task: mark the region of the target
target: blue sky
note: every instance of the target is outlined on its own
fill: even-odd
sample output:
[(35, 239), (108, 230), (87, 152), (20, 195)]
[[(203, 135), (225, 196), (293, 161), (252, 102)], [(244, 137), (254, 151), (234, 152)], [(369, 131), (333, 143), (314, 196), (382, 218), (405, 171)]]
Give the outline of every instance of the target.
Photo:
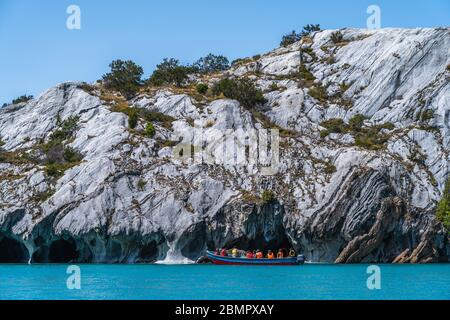
[[(174, 57), (187, 64), (210, 52), (225, 55), (231, 60), (268, 51), (278, 46), (281, 36), (294, 29), (299, 31), (306, 23), (319, 23), (323, 28), (366, 27), (366, 10), (369, 5), (376, 4), (381, 8), (382, 27), (433, 27), (450, 25), (450, 0), (421, 1), (363, 0), (346, 1), (318, 0), (281, 0), (277, 1), (255, 0), (104, 0), (39, 0), (0, 0), (0, 105), (22, 94), (38, 95), (44, 90), (61, 82), (73, 80), (94, 81), (108, 70), (108, 65), (114, 58), (131, 59), (143, 67), (147, 77), (163, 57)], [(73, 3), (81, 8), (81, 30), (70, 30), (66, 29), (67, 7)]]

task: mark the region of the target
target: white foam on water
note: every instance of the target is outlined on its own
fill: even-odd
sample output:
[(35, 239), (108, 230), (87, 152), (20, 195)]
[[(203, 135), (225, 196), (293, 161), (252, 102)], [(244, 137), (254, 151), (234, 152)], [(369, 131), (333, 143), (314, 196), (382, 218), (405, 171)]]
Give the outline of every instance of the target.
[(159, 260), (154, 263), (157, 264), (165, 264), (169, 265), (180, 264), (193, 264), (196, 262), (192, 260), (183, 256), (180, 252), (173, 249), (169, 243), (169, 249), (167, 253), (165, 258), (163, 260)]

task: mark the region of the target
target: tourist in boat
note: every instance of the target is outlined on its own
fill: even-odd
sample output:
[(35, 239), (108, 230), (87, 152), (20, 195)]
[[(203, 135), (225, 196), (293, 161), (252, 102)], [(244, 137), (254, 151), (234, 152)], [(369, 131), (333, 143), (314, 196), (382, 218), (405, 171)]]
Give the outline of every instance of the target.
[(296, 253), (294, 249), (292, 248), (290, 248), (289, 255), (291, 257), (295, 257), (296, 255)]
[(222, 256), (228, 256), (226, 249), (221, 249), (220, 254)]
[(257, 250), (256, 255), (257, 260), (258, 259), (262, 259), (264, 257), (262, 252), (259, 250)]
[(232, 251), (232, 256), (234, 257), (238, 257), (238, 250), (235, 248), (233, 248)]
[(278, 253), (277, 254), (277, 258), (284, 258), (284, 254), (282, 249), (279, 249)]
[(253, 259), (253, 254), (251, 250), (248, 250), (246, 254), (246, 258), (251, 259)]
[(274, 259), (274, 257), (275, 257), (273, 252), (270, 250), (268, 250), (267, 258), (270, 259)]

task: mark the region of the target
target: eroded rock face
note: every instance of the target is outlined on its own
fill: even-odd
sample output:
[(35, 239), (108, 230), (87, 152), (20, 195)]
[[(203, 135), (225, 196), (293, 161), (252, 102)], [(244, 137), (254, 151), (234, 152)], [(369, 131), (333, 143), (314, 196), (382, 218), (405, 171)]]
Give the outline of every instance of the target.
[[(346, 43), (337, 45), (331, 43), (329, 30), (315, 33), (310, 41), (298, 42), (286, 48), (280, 48), (226, 71), (223, 76), (249, 76), (264, 92), (268, 102), (257, 111), (267, 118), (263, 121), (236, 101), (225, 99), (201, 102), (185, 93), (165, 88), (141, 94), (128, 102), (132, 106), (172, 116), (170, 126), (155, 121), (156, 134), (152, 139), (139, 134), (146, 124), (141, 120), (135, 130), (129, 130), (127, 115), (115, 111), (97, 90), (88, 91), (79, 83), (66, 83), (51, 89), (26, 104), (8, 106), (0, 110), (0, 138), (9, 157), (0, 161), (0, 262), (174, 262), (193, 261), (208, 248), (238, 246), (244, 249), (293, 247), (312, 261), (347, 263), (368, 262), (424, 262), (447, 261), (450, 255), (449, 234), (435, 218), (434, 211), (450, 172), (450, 76), (449, 65), (450, 29), (400, 29), (366, 30), (342, 29)], [(275, 127), (290, 130), (281, 137), (279, 162), (276, 175), (263, 175), (264, 162), (249, 162), (245, 153), (238, 155), (222, 154), (227, 142), (220, 139), (225, 130), (243, 133), (267, 127)], [(65, 171), (61, 177), (51, 178), (40, 161), (25, 161), (23, 155), (35, 155), (37, 145), (49, 140), (60, 122), (72, 116), (79, 117), (76, 133), (66, 144), (79, 152), (84, 159)], [(320, 135), (322, 121), (337, 118), (347, 121), (357, 113), (367, 117), (363, 125), (370, 127), (391, 122), (395, 127), (383, 129), (388, 138), (382, 147), (374, 151), (355, 145), (355, 132)], [(204, 142), (197, 138), (201, 135), (214, 146), (209, 154), (213, 161), (203, 162), (176, 158), (171, 146), (162, 142), (171, 140), (193, 145), (196, 152)], [(324, 100), (311, 92), (314, 85), (306, 83), (296, 75), (301, 63), (326, 90), (327, 96)], [(276, 198), (265, 202), (258, 198), (264, 190), (271, 190)]]

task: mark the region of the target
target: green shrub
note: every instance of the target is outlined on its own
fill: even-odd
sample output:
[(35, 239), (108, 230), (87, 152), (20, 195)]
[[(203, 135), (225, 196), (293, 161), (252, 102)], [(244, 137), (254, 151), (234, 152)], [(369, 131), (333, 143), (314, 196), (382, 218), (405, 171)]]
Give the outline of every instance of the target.
[(320, 125), (325, 128), (326, 128), (327, 132), (330, 133), (345, 133), (347, 132), (347, 128), (345, 123), (342, 119), (338, 118), (334, 118), (321, 122)]
[(299, 79), (300, 80), (304, 82), (304, 85), (309, 86), (311, 86), (316, 78), (315, 77), (306, 67), (303, 63), (301, 65), (300, 63), (299, 70), (297, 76)]
[(172, 117), (159, 112), (147, 110), (148, 109), (135, 108), (138, 112), (139, 116), (140, 116), (145, 120), (152, 123), (157, 122), (166, 128), (171, 128), (172, 124), (172, 122), (176, 120)]
[(321, 130), (320, 133), (320, 137), (323, 138), (327, 137), (331, 132), (328, 130)]
[(364, 116), (360, 114), (355, 114), (351, 119), (350, 117), (349, 124), (348, 123), (350, 130), (355, 131), (359, 131), (362, 127), (364, 122), (367, 118)]
[(267, 101), (264, 97), (262, 91), (255, 87), (255, 86), (251, 80), (246, 78), (242, 79), (235, 79), (225, 78), (220, 81), (213, 86), (212, 91), (216, 96), (222, 93), (225, 97), (239, 101), (241, 105), (246, 108), (251, 109), (258, 105), (266, 103)]
[(314, 51), (313, 48), (309, 47), (302, 47), (300, 50), (300, 52), (303, 54), (304, 53), (309, 55), (313, 60), (313, 61), (317, 61), (317, 56)]
[(65, 170), (64, 166), (58, 163), (50, 163), (46, 165), (45, 170), (46, 174), (52, 177), (56, 177), (55, 178), (62, 176)]
[(347, 84), (346, 82), (341, 82), (339, 86), (342, 93), (344, 93), (350, 88), (351, 84)]
[(340, 31), (336, 31), (332, 33), (330, 38), (333, 43), (336, 44), (341, 43), (343, 40), (343, 36), (341, 32)]
[(57, 140), (61, 142), (70, 138), (71, 138), (77, 129), (78, 128), (79, 116), (71, 116), (66, 119), (67, 120), (61, 121), (58, 113), (57, 119), (57, 123), (58, 129), (53, 132), (51, 136), (51, 140), (55, 141)]
[(308, 24), (303, 27), (303, 29), (300, 33), (296, 33), (295, 29), (289, 34), (287, 34), (282, 37), (282, 41), (280, 42), (280, 46), (286, 47), (296, 42), (301, 40), (301, 38), (305, 36), (308, 36), (313, 32), (322, 30), (321, 29), (319, 24)]
[(336, 63), (336, 59), (334, 55), (333, 54), (331, 55), (325, 59), (325, 61), (328, 65), (332, 65), (332, 64)]
[(270, 85), (270, 91), (278, 91), (279, 89), (278, 85), (274, 82)]
[(17, 98), (12, 100), (12, 104), (25, 103), (34, 98), (33, 97), (32, 95), (22, 95)]
[(276, 198), (274, 193), (272, 191), (268, 190), (264, 190), (261, 197), (264, 204), (266, 204), (274, 202)]
[(325, 165), (324, 172), (327, 174), (332, 174), (336, 172), (337, 170), (337, 169), (334, 164), (333, 164), (330, 162), (326, 162)]
[(296, 33), (296, 31), (294, 30), (289, 34), (287, 34), (283, 36), (279, 46), (286, 47), (296, 42), (301, 40), (302, 36), (301, 34)]
[(434, 118), (434, 110), (428, 109), (429, 110), (422, 111), (420, 115), (420, 119), (422, 122), (426, 122)]
[(229, 69), (230, 65), (229, 60), (225, 57), (221, 55), (214, 55), (210, 53), (205, 57), (200, 58), (200, 59), (193, 64), (193, 68), (198, 72), (206, 74), (216, 72), (224, 71), (228, 69)]
[(143, 191), (147, 183), (143, 179), (139, 179), (139, 181), (137, 183), (137, 187), (139, 191)]
[(104, 84), (107, 89), (115, 90), (119, 92), (127, 99), (132, 98), (138, 91), (142, 83), (141, 78), (143, 74), (143, 69), (132, 61), (130, 60), (126, 61), (118, 60), (113, 60), (109, 66), (111, 71), (102, 77)]
[(206, 94), (206, 93), (208, 89), (208, 85), (207, 85), (203, 83), (200, 83), (196, 85), (196, 89), (199, 94)]
[(450, 231), (450, 178), (449, 178), (446, 183), (444, 191), (442, 198), (439, 202), (437, 207), (436, 214), (437, 219), (444, 225), (446, 229)]
[(64, 160), (70, 163), (75, 163), (81, 161), (82, 158), (80, 154), (74, 149), (70, 147), (65, 147), (63, 152), (63, 156)]
[(321, 102), (323, 102), (327, 101), (328, 97), (326, 89), (322, 86), (317, 84), (310, 88), (310, 89), (308, 93), (310, 96), (316, 99)]
[(233, 60), (231, 64), (233, 66), (237, 66), (250, 62), (254, 61), (253, 60), (252, 58), (238, 58), (234, 60)]
[(146, 136), (150, 137), (154, 137), (154, 136), (156, 132), (156, 131), (152, 123), (148, 123), (146, 126), (145, 131)]
[(128, 112), (128, 124), (130, 129), (133, 129), (137, 127), (139, 117), (138, 116), (138, 110), (134, 108), (131, 108)]
[(78, 84), (78, 88), (88, 93), (93, 93), (95, 89), (96, 88), (92, 85), (85, 82), (84, 82), (79, 85)]
[(303, 31), (301, 32), (301, 36), (307, 36), (311, 34), (312, 32), (321, 31), (320, 24), (307, 24), (307, 25), (303, 27)]
[(55, 190), (50, 188), (45, 191), (41, 192), (38, 192), (34, 194), (33, 199), (34, 200), (40, 203), (47, 201), (50, 198), (55, 194)]
[(355, 137), (355, 145), (369, 150), (379, 150), (383, 148), (385, 143), (387, 142), (389, 137), (386, 135), (379, 133), (379, 127), (373, 127), (358, 133)]
[(383, 129), (392, 130), (396, 127), (395, 126), (394, 124), (390, 122), (387, 122), (383, 124), (377, 126), (379, 130)]
[(170, 85), (174, 85), (180, 88), (188, 79), (190, 74), (194, 72), (194, 68), (187, 66), (180, 65), (179, 61), (175, 59), (171, 58), (165, 58), (162, 63), (158, 64), (156, 69), (151, 76), (148, 81), (148, 83), (155, 86)]

